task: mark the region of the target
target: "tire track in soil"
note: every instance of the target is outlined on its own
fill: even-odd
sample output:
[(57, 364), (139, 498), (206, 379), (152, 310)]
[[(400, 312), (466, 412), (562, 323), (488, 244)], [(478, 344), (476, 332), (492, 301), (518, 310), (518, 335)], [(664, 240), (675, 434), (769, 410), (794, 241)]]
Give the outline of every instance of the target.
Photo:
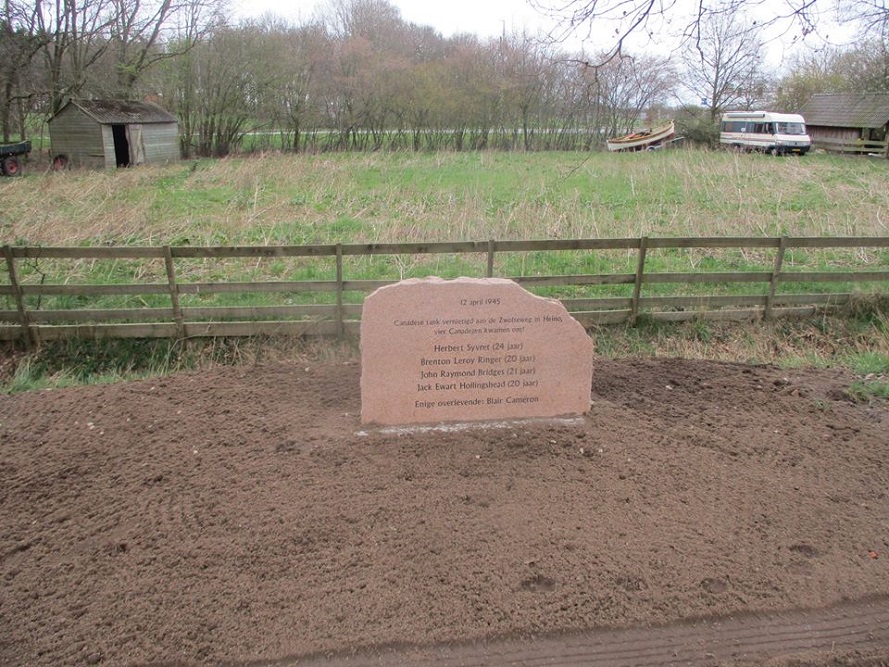
[[(543, 665), (613, 667), (643, 667), (741, 665), (844, 665), (866, 664), (873, 667), (889, 664), (889, 596), (880, 596), (816, 610), (801, 610), (769, 615), (742, 615), (724, 618), (706, 619), (661, 627), (603, 630), (538, 639), (498, 640), (483, 643), (417, 648), (395, 648), (378, 652), (336, 657), (292, 658), (272, 662), (246, 663), (243, 667), (363, 667), (418, 665), (429, 667), (498, 667), (505, 666), (538, 667)], [(878, 655), (877, 659), (863, 658)]]

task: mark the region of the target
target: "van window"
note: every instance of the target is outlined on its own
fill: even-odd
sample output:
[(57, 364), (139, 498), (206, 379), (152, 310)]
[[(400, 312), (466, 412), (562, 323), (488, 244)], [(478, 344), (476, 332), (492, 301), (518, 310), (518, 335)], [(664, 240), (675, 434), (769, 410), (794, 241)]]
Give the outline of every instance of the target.
[(777, 131), (779, 134), (796, 135), (802, 135), (806, 134), (805, 126), (803, 123), (789, 122), (777, 123)]

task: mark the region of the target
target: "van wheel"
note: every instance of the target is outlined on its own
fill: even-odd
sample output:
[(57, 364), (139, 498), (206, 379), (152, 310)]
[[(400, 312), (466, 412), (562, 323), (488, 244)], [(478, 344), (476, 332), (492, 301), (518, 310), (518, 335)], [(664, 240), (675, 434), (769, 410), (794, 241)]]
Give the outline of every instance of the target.
[(777, 156), (781, 154), (777, 148), (777, 147), (772, 147), (769, 152), (773, 156)]

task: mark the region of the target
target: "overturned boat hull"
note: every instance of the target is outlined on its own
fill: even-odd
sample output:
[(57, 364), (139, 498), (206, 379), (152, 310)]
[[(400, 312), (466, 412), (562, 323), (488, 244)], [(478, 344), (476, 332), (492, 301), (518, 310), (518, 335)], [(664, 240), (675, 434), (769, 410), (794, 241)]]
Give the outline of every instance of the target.
[(631, 151), (648, 150), (660, 147), (675, 138), (675, 124), (671, 120), (669, 123), (647, 130), (631, 133), (622, 137), (607, 139), (606, 143), (609, 151), (615, 152), (620, 151)]

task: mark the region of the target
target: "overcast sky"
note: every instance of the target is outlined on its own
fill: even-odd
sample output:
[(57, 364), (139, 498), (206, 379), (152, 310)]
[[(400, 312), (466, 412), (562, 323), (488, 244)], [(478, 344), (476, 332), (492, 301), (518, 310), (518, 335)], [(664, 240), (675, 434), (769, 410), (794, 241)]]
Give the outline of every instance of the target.
[[(403, 19), (421, 25), (432, 26), (446, 37), (462, 32), (471, 33), (483, 37), (490, 37), (527, 28), (529, 32), (536, 33), (538, 29), (547, 30), (552, 24), (530, 7), (526, 0), (389, 0), (399, 8)], [(265, 12), (270, 12), (298, 23), (311, 17), (316, 7), (326, 6), (322, 0), (254, 0), (235, 0), (239, 17), (258, 16)]]
[[(527, 30), (532, 36), (538, 33), (549, 34), (556, 26), (552, 18), (545, 16), (530, 6), (527, 0), (388, 0), (400, 9), (403, 20), (421, 25), (431, 26), (447, 38), (457, 33), (471, 33), (481, 38), (496, 37), (504, 32), (511, 33)], [(316, 11), (327, 6), (326, 0), (234, 0), (237, 18), (257, 17), (269, 12), (298, 24), (310, 18)], [(767, 42), (767, 65), (777, 68), (784, 64), (795, 29), (786, 34), (774, 28)], [(641, 32), (627, 43), (632, 52), (653, 52), (663, 56), (669, 54), (672, 40), (656, 39), (653, 43), (643, 38)], [(579, 52), (583, 45), (588, 52), (613, 47), (611, 40), (606, 36), (600, 43), (582, 43), (579, 37), (570, 38), (562, 44), (563, 50)], [(772, 17), (778, 0), (771, 0), (766, 7), (759, 8)], [(809, 46), (821, 43), (818, 34), (806, 39)], [(680, 0), (673, 7), (672, 13), (676, 15), (684, 0)], [(842, 43), (844, 39), (837, 39), (833, 43)], [(835, 34), (844, 32), (834, 28)]]

